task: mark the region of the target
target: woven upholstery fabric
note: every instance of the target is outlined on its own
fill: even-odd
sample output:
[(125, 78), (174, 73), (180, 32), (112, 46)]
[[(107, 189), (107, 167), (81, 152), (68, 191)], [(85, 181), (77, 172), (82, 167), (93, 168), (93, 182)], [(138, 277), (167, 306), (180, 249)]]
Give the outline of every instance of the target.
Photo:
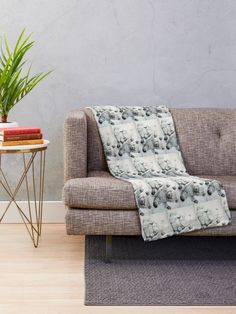
[(88, 146), (88, 170), (107, 170), (108, 168), (107, 166), (102, 144), (99, 133), (97, 125), (92, 112), (90, 109), (84, 109), (85, 115), (86, 113), (87, 124)]
[(135, 201), (133, 188), (131, 184), (127, 182), (117, 179), (112, 176), (107, 172), (98, 171), (97, 176), (85, 178), (71, 179), (65, 184), (64, 191), (64, 201), (66, 205), (70, 207), (75, 208), (118, 209), (136, 209), (136, 205)]
[(87, 120), (84, 112), (79, 110), (75, 110), (70, 113), (66, 119), (64, 125), (64, 160), (64, 178), (65, 182), (70, 179), (74, 178), (85, 177), (87, 176)]
[(193, 175), (205, 175), (206, 173), (212, 175), (236, 175), (236, 126), (236, 109), (206, 108), (196, 109), (172, 109), (171, 111), (174, 121), (178, 138), (184, 161), (187, 171)]
[[(69, 208), (66, 215), (66, 226), (68, 234), (93, 235), (141, 235), (140, 221), (139, 216), (137, 210), (120, 210), (112, 209), (108, 210), (84, 209), (71, 209)], [(203, 229), (183, 234), (181, 235), (212, 236), (236, 236), (236, 211), (231, 211), (231, 215), (232, 223), (227, 226), (215, 228)]]
[[(191, 108), (189, 109), (171, 109), (172, 116), (174, 121), (178, 140), (187, 171), (192, 175), (205, 175), (206, 173), (210, 175), (236, 175), (236, 127), (236, 109), (232, 108), (196, 108), (198, 109)], [(97, 127), (96, 122), (90, 110), (86, 108), (86, 114), (88, 126), (88, 170), (106, 170), (107, 168)]]
[[(120, 180), (112, 176), (109, 172), (103, 171), (90, 171), (88, 174), (88, 178), (79, 178), (70, 180), (65, 184), (64, 191), (64, 201), (67, 206), (74, 208), (117, 209), (137, 209), (132, 185), (126, 181)], [(205, 178), (218, 180), (222, 183), (226, 191), (229, 208), (233, 209), (236, 208), (236, 176), (205, 176)]]

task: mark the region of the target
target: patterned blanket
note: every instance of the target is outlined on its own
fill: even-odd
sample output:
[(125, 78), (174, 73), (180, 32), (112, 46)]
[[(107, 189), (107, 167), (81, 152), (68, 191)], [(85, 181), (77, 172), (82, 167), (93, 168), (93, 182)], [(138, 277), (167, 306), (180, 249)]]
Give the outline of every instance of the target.
[(230, 223), (230, 214), (224, 189), (220, 182), (189, 175), (186, 171), (178, 144), (173, 121), (169, 110), (166, 106), (146, 107), (136, 107), (96, 106), (91, 109), (97, 122), (108, 166), (112, 175), (120, 179), (129, 181), (133, 186), (141, 223), (142, 235), (145, 241), (152, 241), (170, 236), (203, 228), (225, 226)]

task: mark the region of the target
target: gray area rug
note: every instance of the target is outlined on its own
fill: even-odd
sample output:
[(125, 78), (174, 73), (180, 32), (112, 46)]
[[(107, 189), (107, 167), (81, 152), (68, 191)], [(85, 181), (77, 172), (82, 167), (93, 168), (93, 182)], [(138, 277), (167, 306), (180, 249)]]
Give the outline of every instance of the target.
[(104, 263), (105, 237), (101, 236), (86, 236), (85, 251), (85, 282), (86, 286), (85, 305), (92, 305), (236, 305), (236, 237), (174, 237), (148, 243), (143, 241), (141, 237), (113, 237), (113, 250), (112, 263), (108, 264)]

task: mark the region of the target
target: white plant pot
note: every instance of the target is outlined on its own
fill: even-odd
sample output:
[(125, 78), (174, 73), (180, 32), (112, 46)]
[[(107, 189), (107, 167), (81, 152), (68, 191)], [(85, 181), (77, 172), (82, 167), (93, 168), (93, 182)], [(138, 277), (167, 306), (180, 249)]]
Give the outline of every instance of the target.
[(0, 129), (5, 128), (7, 128), (18, 127), (18, 123), (16, 122), (9, 122), (5, 123), (0, 123)]

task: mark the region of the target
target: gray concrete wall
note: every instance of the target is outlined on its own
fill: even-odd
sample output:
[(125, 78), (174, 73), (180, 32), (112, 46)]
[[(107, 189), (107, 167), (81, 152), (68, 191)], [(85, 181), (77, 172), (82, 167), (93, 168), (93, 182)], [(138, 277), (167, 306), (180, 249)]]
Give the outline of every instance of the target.
[[(13, 109), (9, 117), (23, 125), (27, 124), (39, 126), (43, 129), (45, 136), (52, 142), (48, 151), (45, 197), (48, 200), (57, 200), (61, 198), (63, 160), (62, 155), (62, 125), (67, 112), (75, 108), (96, 104), (126, 104), (130, 105), (165, 104), (171, 107), (228, 106), (236, 106), (236, 0), (63, 0), (40, 0), (36, 1), (24, 0), (0, 0), (0, 33), (6, 33), (11, 42), (15, 40), (20, 30), (24, 27), (33, 32), (36, 43), (29, 57), (35, 71), (45, 70), (54, 68), (55, 72)], [(8, 159), (8, 175), (17, 175), (19, 159)]]

